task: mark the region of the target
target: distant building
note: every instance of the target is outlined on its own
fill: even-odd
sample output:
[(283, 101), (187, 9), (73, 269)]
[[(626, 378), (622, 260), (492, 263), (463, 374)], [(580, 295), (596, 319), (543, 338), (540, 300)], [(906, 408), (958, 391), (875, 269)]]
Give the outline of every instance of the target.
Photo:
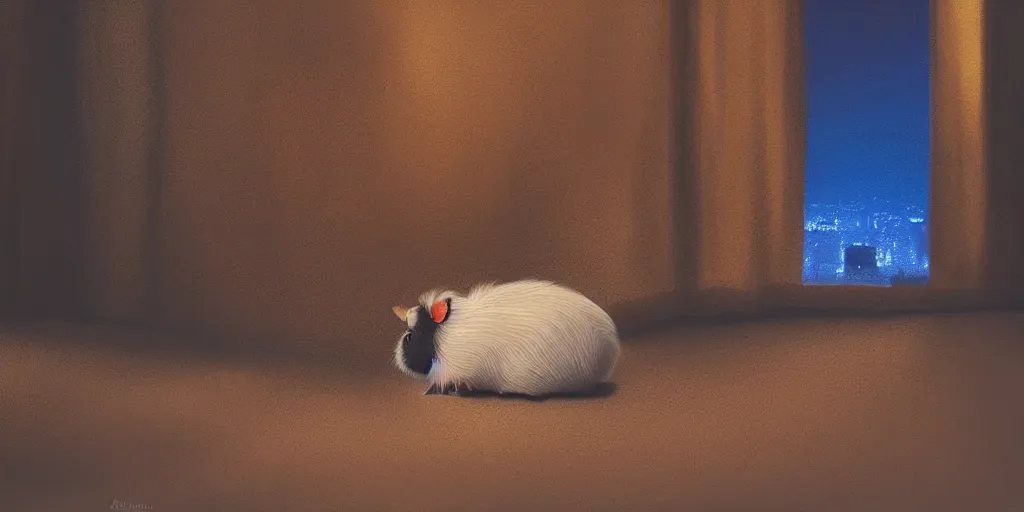
[(884, 278), (881, 274), (878, 267), (878, 252), (876, 248), (872, 246), (860, 245), (852, 245), (845, 248), (844, 255), (844, 280), (851, 284), (886, 284)]
[[(803, 277), (805, 283), (824, 284), (902, 284), (927, 282), (929, 263), (929, 245), (927, 221), (924, 208), (913, 206), (894, 208), (884, 205), (868, 206), (846, 202), (842, 204), (808, 204), (805, 214), (803, 258)], [(856, 255), (851, 255), (851, 266), (846, 265), (846, 250), (851, 242), (856, 242), (852, 251), (862, 253), (861, 261)], [(873, 247), (875, 254), (873, 268), (869, 256)]]
[(914, 219), (909, 220), (911, 240), (915, 255), (915, 265), (922, 266), (928, 253), (928, 236), (927, 223), (922, 219)]

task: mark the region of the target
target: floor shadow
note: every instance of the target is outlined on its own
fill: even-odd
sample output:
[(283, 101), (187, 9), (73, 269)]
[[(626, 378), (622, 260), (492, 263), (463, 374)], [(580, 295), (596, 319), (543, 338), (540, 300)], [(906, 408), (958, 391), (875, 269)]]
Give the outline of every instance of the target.
[(535, 402), (541, 402), (549, 400), (591, 400), (607, 398), (612, 396), (618, 391), (618, 386), (614, 383), (609, 382), (600, 384), (592, 390), (579, 392), (555, 393), (539, 396), (535, 396), (513, 393), (501, 393), (486, 391), (469, 391), (461, 390), (452, 395), (462, 398), (479, 399), (516, 400)]

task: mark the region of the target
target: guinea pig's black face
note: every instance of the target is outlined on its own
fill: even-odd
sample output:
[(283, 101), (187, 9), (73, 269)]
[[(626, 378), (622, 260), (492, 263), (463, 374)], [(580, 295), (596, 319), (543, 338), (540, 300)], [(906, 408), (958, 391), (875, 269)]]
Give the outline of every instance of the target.
[(416, 373), (424, 375), (429, 373), (436, 355), (435, 335), (438, 325), (433, 321), (425, 308), (416, 308), (416, 315), (415, 324), (405, 334), (401, 341), (402, 347), (401, 352), (403, 363), (408, 369)]
[(424, 377), (429, 374), (437, 358), (437, 341), (436, 336), (441, 324), (445, 323), (448, 319), (451, 306), (451, 299), (447, 298), (434, 303), (429, 307), (422, 305), (409, 309), (397, 306), (392, 309), (396, 316), (406, 324), (408, 329), (399, 340), (395, 352), (395, 362), (403, 372), (415, 376)]
[(429, 310), (425, 307), (416, 308), (412, 326), (405, 334), (401, 341), (401, 351), (402, 362), (410, 371), (422, 375), (428, 375), (436, 358), (436, 343), (435, 336), (438, 328), (447, 318), (451, 302), (450, 298), (433, 305)]

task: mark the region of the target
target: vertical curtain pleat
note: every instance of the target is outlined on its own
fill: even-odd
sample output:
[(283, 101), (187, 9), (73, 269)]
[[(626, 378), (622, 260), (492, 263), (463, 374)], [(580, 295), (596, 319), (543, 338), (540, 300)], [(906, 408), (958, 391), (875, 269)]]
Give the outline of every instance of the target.
[(693, 2), (697, 44), (695, 48), (697, 94), (692, 98), (697, 152), (694, 162), (695, 186), (690, 195), (699, 205), (697, 229), (691, 242), (697, 245), (697, 296), (710, 295), (736, 301), (733, 307), (757, 307), (759, 299), (781, 288), (799, 286), (802, 245), (803, 192), (803, 93), (799, 1), (723, 2), (709, 0)]
[(983, 75), (982, 0), (933, 1), (933, 31), (935, 40), (932, 78), (933, 110), (931, 201), (930, 285), (933, 289), (976, 290), (983, 286), (986, 254), (986, 211), (987, 181), (984, 147)]

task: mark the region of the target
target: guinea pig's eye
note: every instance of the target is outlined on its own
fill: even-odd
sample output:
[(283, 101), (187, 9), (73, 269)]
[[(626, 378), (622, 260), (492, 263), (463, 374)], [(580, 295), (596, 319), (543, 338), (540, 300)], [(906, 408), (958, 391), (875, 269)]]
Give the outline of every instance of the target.
[(404, 343), (408, 343), (409, 342), (411, 338), (412, 332), (410, 329), (408, 332), (407, 330), (402, 339), (403, 344)]

